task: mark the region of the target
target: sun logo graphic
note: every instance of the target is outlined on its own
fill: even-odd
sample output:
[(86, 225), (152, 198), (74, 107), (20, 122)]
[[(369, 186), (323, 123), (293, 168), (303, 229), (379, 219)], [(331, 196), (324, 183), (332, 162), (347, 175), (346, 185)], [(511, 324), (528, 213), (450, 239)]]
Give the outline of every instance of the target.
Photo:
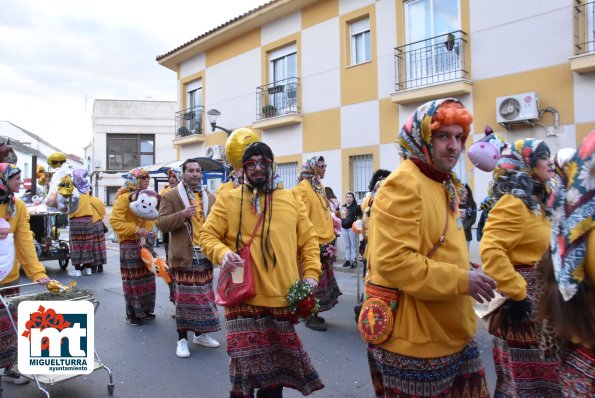
[(94, 368), (94, 308), (92, 303), (87, 301), (24, 301), (18, 305), (18, 367), (20, 372), (24, 374), (87, 374), (92, 372)]

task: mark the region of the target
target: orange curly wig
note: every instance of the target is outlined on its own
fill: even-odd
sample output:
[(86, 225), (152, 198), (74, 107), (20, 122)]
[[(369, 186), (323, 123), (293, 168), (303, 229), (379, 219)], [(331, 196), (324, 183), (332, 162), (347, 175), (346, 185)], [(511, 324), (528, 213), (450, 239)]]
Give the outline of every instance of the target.
[(462, 128), (466, 139), (468, 134), (470, 131), (470, 126), (473, 121), (473, 117), (470, 112), (459, 103), (457, 102), (449, 101), (440, 105), (433, 116), (430, 126), (432, 132), (438, 131), (443, 125), (459, 124)]

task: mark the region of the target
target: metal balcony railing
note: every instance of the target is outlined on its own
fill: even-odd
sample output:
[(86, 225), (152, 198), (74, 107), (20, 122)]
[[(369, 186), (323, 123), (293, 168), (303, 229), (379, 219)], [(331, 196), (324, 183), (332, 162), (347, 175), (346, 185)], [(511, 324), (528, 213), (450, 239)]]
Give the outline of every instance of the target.
[(467, 44), (466, 33), (460, 30), (407, 44), (395, 48), (396, 74), (396, 87), (397, 91), (424, 87), (456, 80), (466, 79), (468, 75), (465, 59), (465, 49)]
[(581, 0), (574, 0), (574, 55), (580, 55), (595, 52), (595, 1), (587, 2), (586, 3)]
[(201, 106), (197, 106), (192, 108), (188, 108), (182, 111), (176, 112), (175, 119), (176, 126), (175, 135), (176, 139), (199, 134), (203, 134), (202, 127), (203, 114), (204, 108)]
[(296, 76), (259, 87), (257, 87), (256, 97), (257, 111), (256, 109), (257, 120), (261, 120), (277, 116), (299, 113), (300, 111), (298, 96), (300, 81)]

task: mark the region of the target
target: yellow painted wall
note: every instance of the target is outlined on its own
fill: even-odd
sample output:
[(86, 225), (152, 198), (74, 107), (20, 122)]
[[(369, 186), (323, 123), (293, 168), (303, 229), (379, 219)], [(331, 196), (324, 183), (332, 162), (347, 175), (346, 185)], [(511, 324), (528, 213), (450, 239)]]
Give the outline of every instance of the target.
[[(374, 5), (370, 5), (341, 16), (340, 19), (341, 38), (340, 43), (341, 69), (341, 103), (343, 106), (377, 99), (378, 95), (377, 59), (376, 40), (376, 26), (375, 9)], [(350, 34), (349, 23), (358, 19), (368, 15), (370, 20), (371, 61), (366, 63), (351, 66), (350, 53)]]
[(303, 121), (303, 152), (315, 152), (340, 148), (341, 144), (340, 115), (340, 108), (336, 108), (317, 112), (304, 114)]
[(275, 158), (275, 163), (280, 164), (284, 163), (297, 162), (298, 164), (298, 171), (301, 171), (302, 158), (302, 154), (295, 154), (297, 155), (293, 155), (277, 156)]
[(217, 131), (215, 132), (206, 134), (204, 144), (205, 142), (205, 147), (207, 147), (213, 145), (220, 145), (225, 146), (227, 139), (228, 138), (227, 133), (221, 131)]
[(256, 48), (260, 46), (260, 37), (261, 39), (260, 29), (256, 29), (249, 32), (206, 51), (206, 66), (210, 67)]
[(584, 123), (576, 124), (576, 145), (579, 146), (587, 135), (591, 132), (589, 131), (595, 130), (595, 122), (591, 122), (587, 123)]
[(315, 3), (310, 6), (303, 8), (301, 13), (302, 17), (302, 30), (310, 27), (335, 17), (339, 16), (339, 11), (338, 0), (324, 0)]
[[(379, 169), (379, 146), (366, 146), (364, 147), (342, 149), (342, 174), (342, 191), (344, 194), (350, 190), (349, 183), (350, 174), (349, 171), (349, 156), (372, 154), (373, 158), (374, 170)], [(343, 202), (344, 198), (340, 198), (340, 202)]]
[[(573, 78), (569, 63), (555, 66), (488, 79), (473, 82), (473, 98), (474, 120), (476, 129), (482, 129), (487, 125), (497, 128), (496, 117), (496, 97), (535, 91), (538, 95), (540, 109), (555, 107), (559, 112), (560, 124), (573, 124), (574, 116), (574, 105)], [(542, 123), (553, 126), (553, 121), (546, 115)]]
[(387, 98), (379, 100), (379, 117), (380, 139), (381, 144), (391, 143), (395, 141), (396, 137), (401, 125), (399, 122), (398, 106), (393, 103), (390, 98)]

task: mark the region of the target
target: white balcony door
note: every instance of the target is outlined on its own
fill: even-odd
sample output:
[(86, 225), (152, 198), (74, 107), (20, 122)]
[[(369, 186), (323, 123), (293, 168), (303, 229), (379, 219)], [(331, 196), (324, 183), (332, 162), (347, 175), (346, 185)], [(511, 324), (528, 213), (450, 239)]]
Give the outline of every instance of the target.
[[(269, 54), (269, 83), (273, 85), (269, 85), (269, 104), (274, 106), (277, 110), (285, 113), (292, 110), (287, 108), (292, 108), (294, 101), (296, 105), (295, 89), (294, 84), (287, 85), (286, 79), (297, 77), (297, 56), (296, 45), (293, 44), (274, 51)], [(293, 94), (285, 91), (293, 90)]]
[(202, 115), (199, 106), (202, 106), (202, 80), (196, 80), (186, 85), (186, 105), (187, 109), (185, 115), (185, 121), (186, 127), (190, 132), (197, 133), (202, 125)]
[(595, 51), (595, 2), (592, 1), (586, 5), (585, 10), (586, 16), (585, 21), (586, 19), (587, 47), (587, 51), (591, 52)]
[(441, 35), (460, 30), (460, 13), (459, 0), (411, 0), (404, 3), (405, 11), (405, 44), (410, 44), (405, 55), (406, 67), (405, 80), (409, 82), (407, 88), (423, 86), (461, 77), (461, 62), (459, 40), (455, 40), (455, 47), (450, 51), (445, 47), (446, 36), (436, 37)]

